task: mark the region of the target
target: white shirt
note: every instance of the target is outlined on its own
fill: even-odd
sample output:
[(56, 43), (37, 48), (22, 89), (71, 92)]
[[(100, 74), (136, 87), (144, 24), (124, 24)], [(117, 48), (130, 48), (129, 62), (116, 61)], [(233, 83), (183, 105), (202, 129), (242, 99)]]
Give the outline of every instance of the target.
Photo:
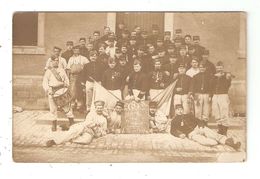
[[(48, 91), (50, 87), (55, 87), (59, 86), (61, 82), (56, 79), (56, 78), (53, 74), (50, 69), (47, 69), (45, 72), (43, 79), (42, 85), (45, 91)], [(56, 70), (58, 74), (59, 74), (61, 78), (63, 83), (67, 86), (69, 86), (69, 80), (64, 69), (62, 68), (57, 68)]]
[(200, 72), (199, 68), (195, 69), (196, 68), (190, 68), (186, 73), (186, 75), (190, 76), (192, 79), (193, 77), (194, 76)]
[(74, 64), (79, 64), (84, 65), (90, 62), (89, 61), (86, 57), (85, 57), (81, 55), (75, 56), (74, 55), (71, 57), (70, 58), (67, 65), (67, 69), (71, 69), (71, 66)]

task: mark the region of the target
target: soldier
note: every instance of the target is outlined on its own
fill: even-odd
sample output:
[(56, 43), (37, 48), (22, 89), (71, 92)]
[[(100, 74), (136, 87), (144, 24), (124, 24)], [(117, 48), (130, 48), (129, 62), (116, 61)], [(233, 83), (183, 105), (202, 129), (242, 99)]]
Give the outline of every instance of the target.
[(114, 58), (115, 54), (116, 46), (115, 38), (113, 36), (109, 36), (108, 38), (107, 45), (108, 45), (106, 49), (106, 54), (111, 57)]
[(93, 42), (90, 42), (88, 43), (86, 49), (87, 47), (87, 57), (89, 60), (89, 55), (90, 51), (93, 51), (94, 50), (94, 46)]
[(191, 58), (187, 55), (187, 51), (185, 46), (183, 44), (180, 48), (178, 60), (178, 62), (184, 64), (186, 67), (186, 69), (189, 69), (191, 65)]
[(104, 26), (103, 36), (100, 38), (100, 42), (103, 43), (108, 40), (108, 37), (111, 32), (110, 27), (106, 26)]
[(187, 52), (188, 51), (188, 47), (192, 45), (192, 39), (191, 35), (187, 34), (188, 35), (185, 35), (184, 40), (184, 44), (186, 47)]
[(73, 55), (69, 60), (67, 67), (67, 73), (70, 80), (70, 90), (72, 97), (71, 106), (74, 107), (76, 106), (78, 110), (82, 108), (83, 102), (83, 92), (82, 87), (80, 81), (80, 74), (85, 64), (89, 63), (89, 60), (85, 57), (81, 55), (80, 54), (80, 47), (78, 46), (74, 46), (73, 49)]
[(122, 33), (121, 38), (117, 39), (117, 47), (121, 48), (124, 43), (126, 45), (129, 46), (129, 38), (130, 32), (127, 30), (123, 30)]
[(94, 138), (98, 138), (106, 135), (108, 131), (107, 124), (107, 122), (110, 118), (104, 109), (104, 101), (95, 101), (94, 103), (95, 107), (95, 111), (91, 111), (91, 112), (87, 114), (85, 121), (75, 124), (71, 127), (68, 131), (62, 132), (58, 135), (53, 136), (53, 139), (47, 141), (46, 144), (47, 147), (50, 147), (54, 145), (64, 144), (65, 143), (71, 141), (74, 143), (83, 144), (87, 145), (91, 143)]
[(198, 64), (198, 58), (195, 56), (193, 56), (191, 62), (191, 67), (188, 71), (187, 69), (186, 75), (190, 76), (192, 78), (197, 74), (201, 71), (200, 70), (198, 66), (199, 62)]
[(118, 48), (116, 48), (115, 53), (115, 54), (114, 58), (116, 62), (118, 62), (120, 57), (123, 55), (120, 49)]
[(115, 59), (110, 57), (108, 60), (108, 64), (109, 68), (104, 72), (101, 83), (104, 88), (105, 88), (111, 93), (119, 99), (120, 99), (121, 101), (122, 97), (121, 91), (123, 90), (123, 86), (124, 82), (123, 81), (123, 77), (119, 70), (116, 67), (116, 61)]
[(228, 126), (229, 118), (229, 108), (230, 102), (228, 94), (229, 89), (231, 85), (231, 74), (229, 73), (224, 72), (224, 67), (223, 62), (219, 61), (216, 65), (216, 74), (214, 75), (212, 87), (213, 89), (212, 108), (212, 114), (217, 122), (218, 126), (218, 133), (223, 135), (227, 135)]
[(150, 101), (149, 104), (149, 108), (150, 124), (150, 128), (152, 133), (164, 133), (169, 132), (169, 127), (170, 127), (169, 123), (169, 119), (159, 110), (157, 108), (157, 103), (153, 101)]
[(148, 32), (147, 31), (143, 31), (141, 32), (141, 36), (140, 40), (139, 45), (146, 46), (149, 40), (148, 37)]
[(123, 33), (126, 29), (125, 23), (123, 22), (119, 22), (117, 25), (116, 34), (117, 40), (119, 40), (123, 38)]
[(204, 50), (203, 54), (202, 55), (202, 62), (205, 64), (207, 73), (211, 75), (214, 75), (216, 73), (216, 69), (215, 65), (211, 62), (209, 60), (209, 50)]
[(174, 42), (176, 39), (180, 39), (181, 43), (183, 44), (184, 43), (184, 39), (182, 35), (182, 29), (176, 29), (175, 31), (175, 35)]
[(152, 26), (152, 33), (149, 37), (149, 41), (154, 45), (156, 45), (156, 42), (159, 35), (159, 29), (158, 25), (154, 24)]
[(163, 65), (167, 64), (168, 62), (168, 56), (166, 56), (166, 52), (164, 48), (160, 48), (156, 50), (158, 51), (158, 57), (161, 61)]
[(93, 37), (92, 41), (93, 47), (94, 50), (98, 50), (99, 46), (100, 42), (101, 44), (100, 39), (100, 31), (97, 30), (93, 32)]
[[(64, 69), (60, 67), (59, 66), (59, 61), (57, 57), (52, 55), (50, 63), (50, 68), (48, 68), (45, 72), (43, 79), (43, 83), (42, 84), (43, 88), (48, 95), (48, 99), (49, 103), (50, 113), (52, 117), (52, 131), (56, 131), (57, 129), (57, 112), (58, 108), (53, 98), (54, 93), (58, 90), (69, 86), (69, 80)], [(74, 116), (71, 108), (69, 104), (66, 105), (62, 107), (62, 108), (66, 115), (69, 120), (71, 126), (74, 122)]]
[(195, 50), (194, 55), (198, 57), (200, 59), (202, 59), (202, 55), (205, 49), (205, 47), (201, 46), (200, 43), (200, 36), (193, 36), (193, 41)]
[(128, 51), (128, 53), (131, 58), (135, 58), (137, 54), (137, 40), (135, 36), (131, 36), (129, 42), (130, 46), (129, 44)]
[(128, 99), (134, 99), (137, 101), (143, 100), (145, 99), (145, 95), (148, 90), (148, 83), (147, 76), (146, 74), (142, 72), (141, 67), (142, 69), (141, 62), (138, 60), (134, 60), (133, 67), (134, 70), (133, 71), (129, 76), (128, 91), (129, 96), (126, 97), (126, 101)]
[[(53, 51), (53, 57), (56, 57), (58, 60), (58, 64), (59, 68), (61, 68), (65, 70), (67, 65), (67, 63), (65, 59), (60, 56), (61, 50), (62, 49), (56, 46), (54, 46)], [(45, 70), (46, 70), (53, 67), (51, 65), (52, 63), (51, 64), (52, 59), (50, 58), (49, 58), (46, 63)]]
[(173, 43), (171, 39), (171, 32), (169, 31), (165, 31), (164, 34), (164, 44), (165, 48), (168, 48), (169, 45)]
[(196, 56), (198, 58), (199, 62), (202, 60), (199, 58), (202, 58), (195, 55), (195, 49), (194, 45), (190, 45), (188, 48), (188, 53), (189, 57), (193, 58), (191, 57)]
[(67, 41), (66, 44), (67, 50), (66, 51), (62, 53), (61, 57), (65, 59), (68, 64), (69, 59), (73, 54), (73, 49), (72, 51), (73, 47), (73, 41)]
[(204, 125), (205, 124), (193, 116), (189, 114), (184, 114), (182, 105), (176, 105), (175, 107), (175, 111), (176, 117), (172, 120), (171, 125), (171, 134), (175, 136), (176, 137), (183, 139), (187, 137), (187, 138), (205, 146), (214, 146), (219, 144), (226, 145), (227, 145), (237, 150), (240, 148), (241, 144), (240, 142), (235, 142), (233, 138), (228, 138), (225, 136), (217, 133)]
[(130, 63), (126, 61), (126, 57), (122, 55), (119, 59), (119, 63), (117, 67), (122, 76), (122, 87), (123, 85), (122, 94), (122, 99), (126, 99), (125, 98), (127, 95), (128, 91), (128, 87), (127, 84), (128, 86), (127, 78), (131, 72), (131, 67)]
[(86, 38), (85, 37), (81, 37), (79, 40), (80, 46), (80, 55), (81, 55), (88, 58), (88, 49), (86, 47)]
[(105, 68), (106, 70), (108, 67), (108, 61), (109, 55), (106, 54), (106, 50), (104, 49), (106, 49), (106, 45), (103, 43), (99, 45), (98, 56), (97, 61), (102, 64)]
[(165, 49), (164, 42), (164, 41), (163, 37), (159, 36), (158, 37), (156, 43), (156, 49), (162, 48)]
[(81, 76), (81, 81), (82, 85), (85, 85), (86, 89), (86, 111), (89, 112), (91, 107), (92, 102), (93, 90), (94, 84), (94, 80), (97, 82), (101, 83), (101, 81), (103, 74), (104, 70), (104, 66), (99, 62), (97, 60), (97, 52), (95, 51), (90, 51), (90, 62), (85, 65), (82, 71)]
[(175, 51), (179, 53), (180, 49), (180, 48), (182, 45), (182, 39), (180, 38), (175, 38), (174, 43), (175, 47)]
[(175, 54), (176, 54), (176, 53), (175, 49), (174, 44), (169, 44), (167, 48), (167, 50), (166, 55), (169, 56)]
[(193, 98), (195, 105), (194, 103), (195, 111), (195, 117), (204, 122), (206, 126), (209, 119), (210, 105), (211, 100), (212, 96), (212, 76), (208, 74), (207, 74), (205, 65), (202, 61), (199, 66), (199, 70), (200, 72), (194, 76), (193, 77), (191, 85), (191, 89), (192, 95), (191, 97)]
[(153, 99), (155, 97), (167, 87), (169, 79), (170, 73), (166, 71), (163, 71), (162, 66), (161, 60), (157, 59), (154, 62), (154, 70), (150, 72), (148, 76), (148, 80), (150, 85), (150, 91), (149, 91), (151, 99)]
[(128, 64), (132, 66), (133, 62), (133, 58), (131, 56), (128, 51), (128, 47), (127, 44), (123, 44), (121, 47), (122, 56), (124, 56), (124, 59), (125, 57), (127, 63), (130, 63)]
[(189, 97), (190, 95), (189, 90), (190, 92), (191, 78), (187, 75), (185, 74), (186, 70), (186, 68), (184, 64), (180, 64), (178, 69), (179, 75), (178, 73), (176, 85), (174, 91), (175, 95), (174, 96), (174, 106), (178, 104), (184, 105), (183, 106), (184, 110), (184, 114), (186, 114), (190, 113), (190, 102)]
[(121, 127), (122, 115), (124, 108), (124, 103), (120, 101), (117, 101), (117, 102), (114, 109), (110, 115), (110, 117), (108, 121), (108, 128), (110, 133), (117, 133), (115, 134), (121, 133)]
[(146, 48), (145, 50), (145, 46), (139, 46), (137, 49), (137, 54), (136, 59), (138, 59), (142, 64), (142, 72), (146, 73), (146, 74), (150, 71), (152, 70), (151, 65), (152, 65), (149, 60), (147, 55), (145, 54)]
[(173, 54), (174, 55), (170, 55), (169, 58), (169, 63), (164, 65), (163, 66), (163, 70), (169, 72), (170, 76), (169, 77), (169, 82), (172, 82), (177, 78), (178, 72), (179, 63), (177, 61), (177, 55)]

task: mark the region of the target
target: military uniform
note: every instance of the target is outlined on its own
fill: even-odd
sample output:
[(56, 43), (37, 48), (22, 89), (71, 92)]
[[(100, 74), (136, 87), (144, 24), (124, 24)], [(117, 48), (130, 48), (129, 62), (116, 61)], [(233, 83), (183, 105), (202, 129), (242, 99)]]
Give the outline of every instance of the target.
[[(67, 63), (65, 59), (59, 56), (60, 57), (57, 57), (59, 62), (58, 67), (61, 68), (65, 70), (67, 66)], [(53, 59), (49, 58), (48, 59), (46, 63), (45, 70), (46, 70), (53, 67), (51, 65), (51, 60)]]
[(199, 119), (207, 122), (209, 119), (210, 105), (209, 98), (213, 97), (212, 96), (212, 76), (208, 74), (205, 72), (200, 72), (193, 77), (191, 87), (191, 91), (194, 97), (195, 117)]
[[(199, 44), (195, 44), (193, 45), (195, 49), (194, 56), (196, 56), (200, 59), (202, 59), (202, 56), (205, 50), (205, 47), (204, 47)], [(200, 40), (200, 37), (198, 36), (193, 36), (193, 41)]]
[(148, 90), (148, 79), (146, 74), (142, 72), (133, 72), (129, 75), (128, 92), (130, 96), (132, 96), (137, 97), (144, 100), (145, 94)]
[(220, 77), (216, 76), (213, 77), (212, 86), (213, 91), (212, 106), (212, 114), (215, 118), (219, 127), (219, 132), (222, 134), (226, 135), (228, 126), (229, 124), (229, 112), (230, 112), (229, 108), (230, 102), (228, 94), (229, 89), (231, 85), (231, 78), (229, 78), (227, 73), (222, 73)]

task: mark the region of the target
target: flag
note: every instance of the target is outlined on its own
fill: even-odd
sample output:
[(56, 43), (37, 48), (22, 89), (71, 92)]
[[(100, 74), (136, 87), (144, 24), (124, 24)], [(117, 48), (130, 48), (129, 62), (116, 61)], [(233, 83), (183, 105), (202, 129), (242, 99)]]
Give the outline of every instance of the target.
[(92, 101), (91, 110), (94, 109), (94, 102), (100, 100), (104, 101), (105, 103), (105, 108), (109, 110), (112, 110), (115, 106), (117, 101), (121, 100), (119, 99), (106, 89), (98, 83), (95, 81), (94, 80), (93, 94)]
[(153, 101), (157, 102), (157, 106), (159, 110), (165, 114), (167, 116), (169, 116), (171, 111), (171, 106), (173, 95), (173, 91), (176, 85), (177, 80), (176, 80), (173, 82), (166, 88), (160, 93), (152, 99), (150, 100)]

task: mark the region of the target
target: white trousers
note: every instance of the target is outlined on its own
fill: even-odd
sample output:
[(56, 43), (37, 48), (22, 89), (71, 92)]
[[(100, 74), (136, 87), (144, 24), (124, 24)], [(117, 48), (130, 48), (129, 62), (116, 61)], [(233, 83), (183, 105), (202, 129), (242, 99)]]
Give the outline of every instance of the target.
[(188, 95), (186, 94), (182, 95), (176, 94), (174, 96), (174, 108), (175, 106), (175, 105), (180, 104), (182, 105), (184, 110), (184, 114), (186, 114), (190, 113), (190, 109)]
[(194, 103), (195, 111), (195, 117), (201, 120), (208, 121), (209, 119), (209, 109), (210, 105), (209, 98), (209, 94), (195, 94), (194, 102), (195, 104)]
[(228, 95), (229, 94), (215, 94), (212, 99), (212, 114), (214, 117), (217, 123), (217, 124), (227, 126), (229, 125), (229, 109), (230, 101)]

